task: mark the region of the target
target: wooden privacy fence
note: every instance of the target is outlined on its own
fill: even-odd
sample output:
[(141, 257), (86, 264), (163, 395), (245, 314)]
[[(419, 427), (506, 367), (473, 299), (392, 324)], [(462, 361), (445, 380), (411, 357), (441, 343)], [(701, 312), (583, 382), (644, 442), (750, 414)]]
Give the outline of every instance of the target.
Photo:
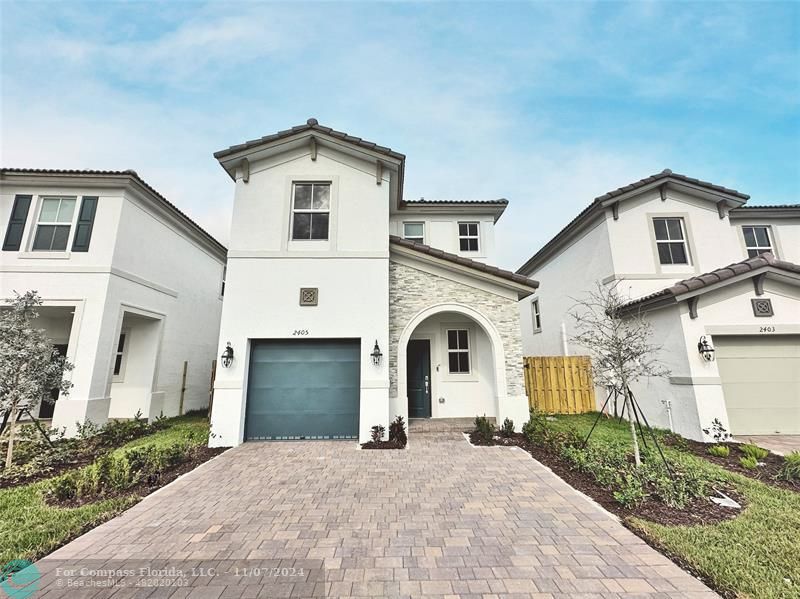
[(589, 356), (529, 356), (523, 358), (525, 386), (530, 407), (546, 413), (559, 414), (579, 414), (597, 410), (591, 374), (591, 363)]

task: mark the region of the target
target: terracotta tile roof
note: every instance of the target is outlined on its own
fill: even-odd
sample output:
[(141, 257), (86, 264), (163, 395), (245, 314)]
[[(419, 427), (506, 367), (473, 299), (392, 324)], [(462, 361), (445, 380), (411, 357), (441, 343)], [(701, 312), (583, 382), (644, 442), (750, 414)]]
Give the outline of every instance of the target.
[(150, 192), (170, 210), (196, 230), (214, 246), (223, 252), (227, 252), (227, 248), (218, 241), (193, 220), (142, 179), (135, 170), (130, 169), (124, 170), (100, 170), (78, 169), (46, 169), (24, 168), (0, 168), (0, 178), (7, 173), (42, 175), (53, 175), (73, 177), (95, 177), (99, 176), (125, 178), (130, 178), (135, 180)]
[(661, 297), (675, 297), (711, 285), (727, 280), (745, 273), (769, 266), (795, 274), (800, 274), (800, 265), (790, 262), (776, 259), (771, 253), (765, 253), (754, 257), (687, 279), (678, 282), (669, 287), (634, 300), (625, 304), (623, 308), (639, 305)]
[(489, 200), (450, 199), (429, 199), (421, 198), (417, 200), (404, 200), (404, 204), (424, 204), (447, 205), (508, 205), (508, 200), (504, 198)]
[(732, 209), (736, 211), (743, 210), (774, 209), (800, 209), (800, 204), (763, 204), (761, 205), (755, 204), (751, 205), (745, 205)]
[(675, 173), (669, 169), (665, 169), (660, 173), (655, 174), (597, 197), (594, 201), (601, 202), (619, 196), (657, 181), (661, 179), (669, 178), (680, 181), (693, 184), (713, 190), (736, 196), (744, 200), (750, 199), (750, 196), (729, 188), (717, 185), (681, 174)]
[(737, 191), (674, 172), (669, 169), (665, 169), (659, 173), (650, 176), (597, 197), (573, 219), (568, 223), (516, 271), (519, 273), (532, 267), (547, 256), (552, 249), (573, 229), (579, 226), (592, 214), (602, 209), (602, 203), (609, 200), (661, 180), (675, 180), (690, 183), (713, 190), (733, 195), (746, 202), (750, 196)]
[(319, 124), (316, 118), (309, 118), (305, 124), (297, 126), (236, 145), (214, 153), (214, 157), (218, 159), (223, 158), (234, 153), (288, 137), (306, 131), (318, 131), (327, 135), (391, 157), (403, 161), (405, 156), (388, 148), (355, 136), (350, 135)]
[(539, 286), (539, 282), (529, 278), (494, 266), (489, 265), (435, 248), (429, 246), (418, 242), (410, 241), (394, 235), (390, 235), (390, 243), (399, 246), (411, 249), (420, 253), (428, 255), (479, 271), (535, 289)]

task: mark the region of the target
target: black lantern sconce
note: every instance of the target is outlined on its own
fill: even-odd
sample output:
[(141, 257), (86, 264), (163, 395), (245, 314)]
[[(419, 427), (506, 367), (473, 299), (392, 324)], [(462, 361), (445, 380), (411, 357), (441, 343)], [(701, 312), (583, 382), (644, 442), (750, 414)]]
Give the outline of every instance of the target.
[(375, 342), (374, 348), (371, 354), (372, 361), (375, 366), (380, 365), (383, 355), (379, 347), (377, 340)]
[(224, 368), (228, 368), (232, 363), (234, 356), (234, 351), (232, 347), (230, 342), (227, 342), (227, 345), (221, 356), (221, 363)]
[(714, 360), (715, 349), (708, 340), (707, 336), (703, 335), (700, 339), (698, 343), (698, 351), (705, 361), (710, 362)]

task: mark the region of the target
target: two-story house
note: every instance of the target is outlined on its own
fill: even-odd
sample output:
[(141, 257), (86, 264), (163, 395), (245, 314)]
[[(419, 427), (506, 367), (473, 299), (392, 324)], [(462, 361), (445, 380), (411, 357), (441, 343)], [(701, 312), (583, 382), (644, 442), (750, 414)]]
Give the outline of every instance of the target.
[(102, 424), (109, 418), (131, 418), (138, 412), (148, 419), (204, 407), (208, 404), (212, 361), (216, 355), (226, 249), (132, 171), (82, 171), (19, 169), (0, 169), (0, 224), (4, 243), (0, 252), (0, 299), (35, 289), (43, 299), (36, 325), (46, 330), (55, 345), (75, 367), (67, 376), (73, 385), (68, 395), (51, 404), (43, 403), (33, 415), (52, 419), (52, 426), (74, 433), (76, 422)]
[(702, 431), (717, 417), (735, 435), (800, 434), (800, 205), (746, 206), (748, 195), (666, 170), (598, 197), (516, 272), (542, 281), (541, 291), (519, 303), (525, 355), (560, 355), (582, 352), (569, 341), (575, 330), (568, 311), (597, 284), (618, 283), (618, 290), (631, 298), (627, 311), (645, 314), (654, 329), (654, 342), (662, 346), (660, 357), (671, 371), (670, 378), (645, 381), (633, 389), (650, 422), (695, 439), (708, 440)]
[(219, 349), (229, 354), (216, 375), (211, 444), (230, 445), (257, 439), (368, 439), (371, 426), (388, 424), (393, 417), (434, 418), (487, 416), (514, 419), (519, 427), (528, 417), (521, 366), (521, 344), (516, 303), (536, 289), (535, 281), (488, 265), (493, 253), (493, 226), (507, 205), (505, 200), (483, 202), (403, 200), (404, 154), (322, 126), (313, 118), (305, 124), (215, 153), (217, 159), (236, 185)]

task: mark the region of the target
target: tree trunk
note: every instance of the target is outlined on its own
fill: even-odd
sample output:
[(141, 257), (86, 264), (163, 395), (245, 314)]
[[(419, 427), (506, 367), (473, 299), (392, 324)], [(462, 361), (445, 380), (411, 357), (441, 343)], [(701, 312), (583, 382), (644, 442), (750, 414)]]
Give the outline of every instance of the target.
[(637, 434), (635, 426), (635, 415), (633, 411), (633, 403), (630, 397), (630, 391), (626, 384), (624, 391), (625, 406), (627, 411), (634, 453), (635, 465), (638, 468), (641, 464), (641, 460)]
[(8, 436), (9, 434), (5, 466), (5, 470), (7, 470), (11, 467), (13, 458), (14, 435), (17, 418), (17, 408), (15, 404), (11, 409), (11, 413), (8, 425)]

